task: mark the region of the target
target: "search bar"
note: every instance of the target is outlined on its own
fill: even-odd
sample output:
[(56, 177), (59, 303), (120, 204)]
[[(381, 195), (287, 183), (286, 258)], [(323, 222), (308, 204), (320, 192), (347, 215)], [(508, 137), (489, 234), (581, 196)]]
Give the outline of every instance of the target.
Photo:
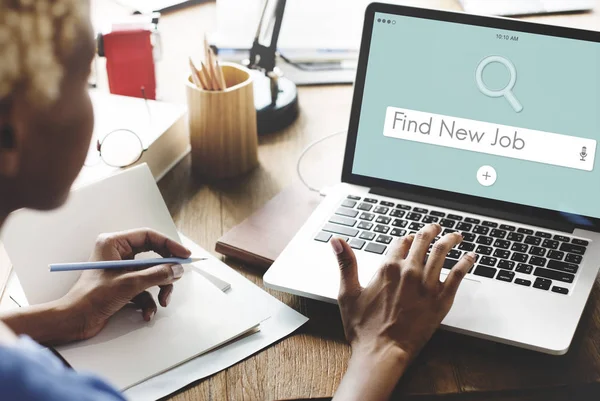
[(394, 107), (388, 107), (386, 112), (383, 136), (482, 153), (541, 163), (588, 171), (592, 171), (594, 167), (596, 140), (541, 131), (527, 129), (468, 119), (460, 118)]

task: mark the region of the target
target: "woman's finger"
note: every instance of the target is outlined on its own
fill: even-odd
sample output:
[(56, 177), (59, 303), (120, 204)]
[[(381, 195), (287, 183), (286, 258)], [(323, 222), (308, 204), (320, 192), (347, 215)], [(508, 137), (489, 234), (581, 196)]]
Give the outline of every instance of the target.
[(407, 259), (411, 259), (411, 260), (415, 266), (423, 266), (424, 261), (429, 248), (429, 246), (434, 239), (441, 231), (441, 226), (438, 224), (430, 224), (425, 226), (416, 234), (409, 252)]
[(450, 250), (461, 242), (462, 242), (462, 237), (458, 232), (445, 235), (432, 246), (425, 268), (424, 277), (426, 282), (433, 284), (439, 283), (441, 271), (445, 260)]
[(340, 284), (338, 296), (338, 300), (340, 301), (348, 297), (352, 297), (357, 295), (363, 290), (359, 282), (357, 261), (354, 253), (351, 247), (344, 240), (333, 237), (330, 242), (334, 253), (337, 259), (340, 272)]
[(393, 241), (389, 248), (387, 255), (387, 260), (394, 262), (398, 262), (406, 258), (412, 244), (414, 240), (414, 235), (407, 235), (409, 236), (404, 236)]
[(453, 302), (454, 298), (462, 280), (472, 267), (476, 260), (476, 254), (473, 252), (469, 252), (465, 254), (451, 270), (443, 284), (442, 296), (450, 298)]
[(157, 310), (157, 306), (152, 296), (149, 292), (145, 291), (139, 294), (132, 299), (132, 301), (138, 308), (142, 310), (142, 314), (145, 321), (150, 321), (154, 316)]
[(151, 229), (143, 228), (115, 233), (109, 235), (109, 239), (116, 247), (123, 259), (132, 258), (139, 253), (153, 251), (164, 257), (177, 257), (186, 258), (191, 255), (191, 251), (182, 245), (166, 236)]
[(166, 307), (169, 305), (172, 293), (174, 288), (173, 284), (167, 284), (169, 285), (160, 286), (160, 289), (158, 297), (159, 303), (162, 307)]
[(184, 269), (182, 265), (177, 264), (175, 265), (158, 265), (143, 270), (127, 272), (121, 275), (119, 279), (123, 284), (122, 288), (135, 294), (142, 292), (154, 286), (166, 286), (172, 284), (183, 276), (184, 272)]

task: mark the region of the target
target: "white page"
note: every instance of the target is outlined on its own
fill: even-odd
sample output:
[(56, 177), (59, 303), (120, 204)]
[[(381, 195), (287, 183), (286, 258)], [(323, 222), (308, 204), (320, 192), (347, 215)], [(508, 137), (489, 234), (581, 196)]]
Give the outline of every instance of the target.
[(143, 227), (152, 228), (179, 242), (178, 233), (167, 208), (148, 167), (144, 164), (72, 192), (66, 204), (59, 209), (48, 212), (21, 210), (10, 215), (2, 231), (2, 240), (28, 300), (31, 305), (55, 300), (65, 295), (79, 277), (79, 272), (50, 273), (47, 266), (51, 263), (79, 262), (88, 260), (97, 238), (99, 234)]
[[(192, 269), (188, 267), (184, 276), (175, 285), (171, 303), (167, 308), (160, 308), (151, 322), (144, 322), (140, 312), (133, 307), (127, 307), (115, 315), (98, 335), (89, 340), (56, 348), (75, 370), (90, 371), (102, 376), (118, 388), (124, 390), (132, 386), (232, 340), (256, 326), (270, 316), (263, 312), (246, 313), (244, 303), (234, 300)], [(153, 295), (157, 296), (157, 291), (153, 290)]]

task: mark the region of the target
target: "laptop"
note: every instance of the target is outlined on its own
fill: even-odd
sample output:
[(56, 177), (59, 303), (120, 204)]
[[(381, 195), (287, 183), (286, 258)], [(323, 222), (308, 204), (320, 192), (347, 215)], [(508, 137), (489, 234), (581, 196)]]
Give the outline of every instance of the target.
[(328, 240), (337, 235), (348, 241), (357, 254), (360, 283), (366, 286), (383, 261), (392, 239), (416, 232), (427, 223), (440, 223), (445, 233), (459, 231), (465, 240), (449, 253), (444, 265), (441, 281), (464, 252), (475, 251), (479, 258), (461, 285), (452, 308), (441, 326), (448, 330), (555, 355), (566, 354), (597, 275), (600, 258), (600, 166), (595, 166), (595, 154), (600, 134), (600, 33), (491, 17), (374, 3), (367, 7), (349, 125), (341, 183), (327, 190), (326, 197), (264, 276), (267, 287), (335, 304), (339, 286), (339, 270)]
[(465, 12), (477, 14), (482, 14), (504, 16), (531, 15), (544, 14), (566, 13), (588, 11), (594, 8), (597, 3), (593, 0), (520, 0), (516, 1), (496, 0), (459, 0)]

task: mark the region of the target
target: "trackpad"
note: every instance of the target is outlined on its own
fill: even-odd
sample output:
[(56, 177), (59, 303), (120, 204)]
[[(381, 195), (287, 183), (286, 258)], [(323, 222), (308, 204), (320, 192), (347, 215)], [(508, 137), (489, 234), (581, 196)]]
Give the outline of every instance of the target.
[(478, 294), (482, 287), (480, 282), (465, 277), (461, 283), (452, 307), (449, 313), (442, 323), (447, 325), (458, 326), (468, 326), (470, 320), (478, 319), (473, 310), (473, 306), (480, 302), (482, 298)]

